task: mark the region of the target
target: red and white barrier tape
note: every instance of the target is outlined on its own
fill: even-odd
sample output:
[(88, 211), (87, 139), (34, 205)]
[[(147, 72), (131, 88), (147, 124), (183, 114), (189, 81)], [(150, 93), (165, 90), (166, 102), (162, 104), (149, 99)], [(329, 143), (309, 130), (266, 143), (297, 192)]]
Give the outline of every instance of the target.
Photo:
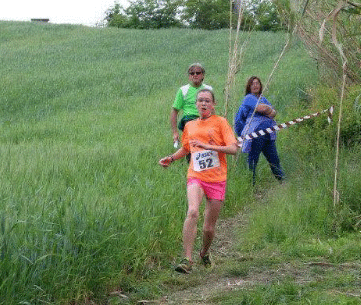
[(301, 122), (307, 119), (312, 119), (310, 118), (316, 117), (326, 112), (328, 112), (328, 122), (331, 123), (332, 121), (332, 115), (334, 109), (332, 105), (330, 108), (313, 114), (304, 116), (291, 121), (286, 122), (281, 124), (270, 127), (263, 130), (256, 131), (241, 137), (238, 137), (239, 143), (240, 141), (239, 146), (242, 146), (242, 142), (245, 140), (249, 140), (272, 133), (279, 130), (283, 129)]

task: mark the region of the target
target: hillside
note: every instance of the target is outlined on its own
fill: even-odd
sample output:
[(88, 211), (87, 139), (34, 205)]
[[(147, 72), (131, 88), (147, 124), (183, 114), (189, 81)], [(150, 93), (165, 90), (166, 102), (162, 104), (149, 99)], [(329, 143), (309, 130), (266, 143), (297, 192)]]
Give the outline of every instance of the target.
[[(153, 31), (129, 30), (17, 22), (0, 22), (0, 108), (1, 195), (0, 216), (0, 304), (103, 304), (136, 303), (140, 300), (155, 300), (173, 291), (199, 285), (204, 276), (212, 277), (212, 273), (199, 272), (188, 278), (175, 276), (171, 266), (181, 256), (181, 230), (186, 210), (185, 182), (186, 162), (179, 162), (165, 172), (157, 163), (159, 159), (173, 151), (169, 120), (169, 112), (177, 89), (187, 81), (186, 69), (192, 62), (201, 62), (206, 68), (206, 83), (213, 86), (218, 103), (217, 112), (222, 115), (225, 110), (223, 91), (227, 81), (229, 34), (227, 30), (207, 31), (176, 29)], [(333, 170), (335, 125), (328, 126), (325, 116), (280, 132), (278, 142), (282, 164), (288, 177), (287, 184), (281, 189), (271, 178), (267, 164), (263, 160), (259, 166), (257, 188), (252, 188), (249, 172), (244, 165), (245, 157), (230, 158), (227, 198), (222, 214), (221, 224), (240, 218), (246, 210), (247, 225), (234, 226), (233, 251), (243, 257), (254, 257), (245, 265), (237, 265), (237, 258), (215, 254), (227, 267), (213, 274), (225, 278), (235, 274), (241, 281), (255, 262), (262, 270), (272, 265), (272, 261), (282, 262), (293, 261), (295, 265), (316, 262), (338, 265), (360, 264), (359, 216), (360, 212), (359, 146), (357, 140), (357, 112), (353, 113), (343, 129), (345, 142), (340, 165), (340, 207), (335, 209), (332, 204)], [(280, 122), (326, 108), (338, 101), (338, 90), (323, 87), (319, 71), (301, 43), (294, 37), (270, 83), (269, 90), (265, 93), (278, 109)], [(231, 124), (242, 96), (246, 79), (251, 75), (259, 75), (263, 81), (267, 80), (285, 44), (285, 33), (241, 33), (244, 50), (227, 117)], [(358, 302), (357, 287), (360, 282), (360, 272), (355, 269), (333, 280), (329, 274), (324, 282), (310, 281), (306, 288), (289, 277), (284, 281), (280, 280), (279, 303), (292, 289), (294, 297), (301, 290), (299, 302), (322, 299), (324, 286), (343, 288), (326, 300)], [(271, 296), (258, 302), (256, 297), (269, 286), (259, 283), (241, 295), (234, 296), (238, 305), (241, 299), (247, 304), (272, 303)], [(361, 90), (357, 87), (349, 89), (346, 104), (352, 105)], [(208, 301), (216, 303), (232, 304), (232, 295), (230, 301)], [(347, 113), (352, 113), (353, 106), (345, 106)], [(347, 139), (356, 144), (347, 146)], [(317, 291), (310, 297), (309, 290)]]

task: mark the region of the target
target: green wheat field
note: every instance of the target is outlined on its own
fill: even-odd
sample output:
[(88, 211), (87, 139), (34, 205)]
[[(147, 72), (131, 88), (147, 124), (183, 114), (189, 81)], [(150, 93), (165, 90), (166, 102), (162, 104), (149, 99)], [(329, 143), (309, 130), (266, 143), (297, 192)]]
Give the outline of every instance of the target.
[[(108, 293), (117, 289), (134, 296), (134, 300), (159, 297), (165, 288), (149, 280), (160, 274), (167, 274), (181, 254), (181, 230), (187, 207), (185, 188), (186, 162), (182, 160), (166, 170), (157, 165), (160, 158), (174, 151), (169, 121), (170, 110), (177, 89), (187, 83), (187, 67), (194, 62), (201, 62), (206, 68), (206, 83), (213, 86), (218, 103), (217, 114), (225, 114), (224, 91), (227, 79), (229, 51), (229, 30), (209, 31), (178, 29), (156, 30), (129, 30), (20, 22), (0, 22), (0, 259), (0, 304), (110, 304)], [(281, 161), (288, 178), (288, 184), (283, 191), (270, 194), (268, 206), (256, 213), (249, 227), (248, 242), (238, 246), (246, 252), (269, 247), (281, 247), (286, 254), (297, 257), (312, 252), (314, 256), (331, 255), (334, 261), (361, 260), (360, 233), (351, 230), (346, 220), (358, 215), (348, 214), (349, 206), (360, 212), (361, 182), (359, 178), (360, 163), (359, 159), (360, 145), (342, 148), (340, 169), (342, 210), (334, 211), (332, 201), (335, 124), (329, 128), (324, 117), (299, 127), (292, 127), (280, 133), (278, 143)], [(283, 122), (338, 103), (338, 90), (324, 89), (314, 60), (309, 57), (301, 42), (294, 38), (279, 65), (265, 94), (279, 111), (278, 121)], [(227, 117), (231, 125), (243, 95), (245, 82), (252, 75), (258, 75), (266, 82), (288, 38), (285, 33), (256, 33), (241, 33), (241, 41), (245, 41), (240, 67), (227, 111)], [(229, 179), (227, 197), (221, 218), (233, 216), (257, 201), (244, 155), (229, 158)], [(259, 191), (278, 188), (264, 159), (258, 167)], [(333, 255), (314, 246), (305, 246), (311, 237), (326, 240), (338, 249)], [(359, 87), (349, 92), (349, 105), (353, 103), (359, 92)], [(318, 98), (310, 100), (310, 89)], [(346, 241), (341, 244), (337, 240), (341, 235)], [(360, 272), (354, 281), (360, 283)], [(356, 299), (348, 304), (359, 304)]]

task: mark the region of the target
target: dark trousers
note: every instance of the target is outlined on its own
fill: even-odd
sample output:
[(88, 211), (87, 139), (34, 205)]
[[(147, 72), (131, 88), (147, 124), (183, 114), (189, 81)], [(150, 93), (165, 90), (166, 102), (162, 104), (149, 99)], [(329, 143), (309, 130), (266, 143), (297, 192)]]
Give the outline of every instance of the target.
[(251, 150), (248, 156), (248, 160), (249, 168), (253, 173), (253, 185), (255, 184), (256, 174), (256, 169), (259, 159), (260, 154), (262, 152), (269, 164), (272, 172), (275, 177), (281, 182), (284, 176), (280, 165), (280, 161), (276, 149), (275, 140), (270, 140), (270, 134), (252, 139)]

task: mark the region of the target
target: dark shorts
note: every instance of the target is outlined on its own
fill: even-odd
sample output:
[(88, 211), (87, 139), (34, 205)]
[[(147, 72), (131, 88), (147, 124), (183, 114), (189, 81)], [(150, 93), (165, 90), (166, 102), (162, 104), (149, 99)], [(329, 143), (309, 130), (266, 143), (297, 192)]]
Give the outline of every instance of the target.
[(194, 115), (187, 115), (183, 117), (180, 121), (178, 125), (179, 130), (183, 131), (186, 123), (190, 121), (194, 120), (198, 118), (198, 116)]

